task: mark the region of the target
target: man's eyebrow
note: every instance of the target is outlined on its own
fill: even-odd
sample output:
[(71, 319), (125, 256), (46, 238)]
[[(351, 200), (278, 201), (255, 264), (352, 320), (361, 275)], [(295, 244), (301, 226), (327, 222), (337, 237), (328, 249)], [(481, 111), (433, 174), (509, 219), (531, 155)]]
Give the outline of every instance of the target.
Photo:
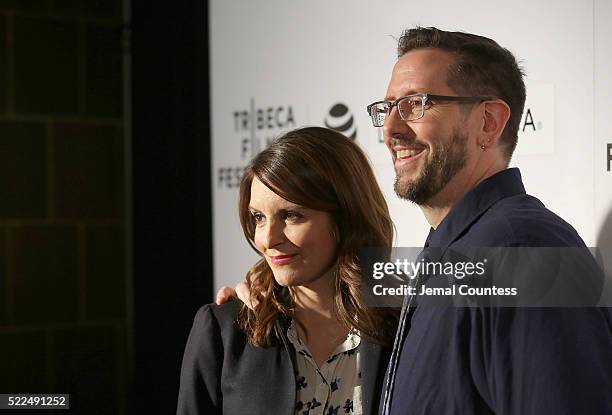
[(410, 94), (405, 94), (407, 95), (401, 95), (396, 98), (397, 97), (385, 97), (385, 101), (393, 102), (397, 100), (399, 98)]
[(386, 101), (390, 101), (392, 102), (402, 97), (423, 93), (424, 92), (420, 92), (414, 89), (411, 89), (406, 92), (402, 94), (397, 97), (389, 97), (387, 96), (383, 99)]

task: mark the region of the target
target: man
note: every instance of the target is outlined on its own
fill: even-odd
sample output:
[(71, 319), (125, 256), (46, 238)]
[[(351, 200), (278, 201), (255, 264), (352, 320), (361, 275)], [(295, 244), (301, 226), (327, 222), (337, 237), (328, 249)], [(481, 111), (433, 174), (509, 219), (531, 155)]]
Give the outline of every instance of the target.
[[(518, 169), (507, 169), (517, 142), (517, 134), (525, 100), (525, 89), (520, 68), (512, 54), (490, 39), (468, 33), (448, 32), (433, 28), (415, 28), (405, 32), (399, 40), (397, 61), (393, 69), (385, 100), (367, 106), (374, 125), (384, 127), (384, 140), (391, 153), (396, 172), (395, 190), (398, 196), (419, 205), (431, 227), (425, 246), (444, 250), (466, 247), (584, 247), (584, 243), (573, 228), (525, 192)], [(612, 414), (612, 316), (609, 309), (590, 307), (574, 308), (425, 307), (406, 298), (381, 400), (381, 414)]]
[[(396, 172), (395, 190), (398, 196), (418, 204), (432, 228), (425, 246), (446, 250), (459, 247), (584, 247), (584, 243), (572, 227), (544, 207), (541, 202), (525, 193), (518, 169), (507, 169), (517, 142), (517, 134), (525, 100), (525, 89), (520, 68), (511, 53), (490, 39), (468, 33), (446, 32), (432, 27), (407, 30), (399, 40), (397, 62), (394, 67), (385, 100), (367, 107), (375, 126), (383, 126), (385, 143), (391, 152)], [(384, 388), (381, 407), (382, 414), (546, 414), (571, 413), (612, 414), (612, 319), (608, 308), (569, 308), (417, 307), (406, 310), (406, 300)]]

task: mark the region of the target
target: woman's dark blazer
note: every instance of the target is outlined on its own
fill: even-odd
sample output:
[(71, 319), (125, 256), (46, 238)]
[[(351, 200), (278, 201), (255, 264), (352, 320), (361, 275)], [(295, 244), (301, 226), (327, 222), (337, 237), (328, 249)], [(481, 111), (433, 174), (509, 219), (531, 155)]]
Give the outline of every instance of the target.
[[(277, 329), (283, 339), (268, 347), (255, 347), (249, 344), (244, 333), (235, 323), (240, 306), (235, 300), (220, 306), (206, 305), (198, 310), (187, 343), (182, 365), (177, 414), (183, 415), (194, 414), (254, 415), (258, 414), (291, 415), (295, 414), (296, 388), (295, 374), (296, 370), (294, 349), (286, 337), (287, 322), (277, 322)], [(389, 357), (389, 349), (362, 339), (360, 347), (362, 383), (363, 414), (376, 414), (384, 375)]]

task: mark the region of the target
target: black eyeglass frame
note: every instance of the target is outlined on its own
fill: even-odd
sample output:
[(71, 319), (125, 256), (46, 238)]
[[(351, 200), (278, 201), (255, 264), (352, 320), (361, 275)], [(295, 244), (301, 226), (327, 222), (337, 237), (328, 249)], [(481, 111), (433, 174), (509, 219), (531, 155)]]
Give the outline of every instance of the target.
[(375, 125), (374, 120), (372, 117), (372, 107), (377, 104), (388, 103), (389, 107), (386, 113), (385, 119), (388, 117), (393, 107), (398, 106), (399, 102), (409, 98), (417, 97), (421, 97), (421, 105), (422, 109), (421, 114), (419, 117), (408, 120), (405, 119), (398, 107), (398, 112), (402, 120), (407, 121), (414, 121), (422, 118), (425, 114), (425, 106), (428, 101), (441, 101), (464, 102), (479, 102), (497, 99), (497, 98), (489, 96), (452, 96), (438, 95), (426, 93), (418, 93), (400, 97), (393, 101), (383, 100), (372, 103), (367, 106), (367, 111), (372, 120), (373, 125), (379, 128), (384, 125), (384, 119), (382, 125)]

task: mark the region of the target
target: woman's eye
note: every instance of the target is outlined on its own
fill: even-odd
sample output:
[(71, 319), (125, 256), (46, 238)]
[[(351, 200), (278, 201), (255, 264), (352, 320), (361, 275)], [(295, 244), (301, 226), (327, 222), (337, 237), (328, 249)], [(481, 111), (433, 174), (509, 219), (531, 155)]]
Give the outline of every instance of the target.
[(303, 219), (303, 215), (297, 212), (293, 211), (287, 211), (285, 215), (286, 219), (293, 221), (297, 221)]
[(256, 224), (262, 224), (265, 218), (262, 214), (254, 212), (251, 213), (251, 214), (255, 223)]

